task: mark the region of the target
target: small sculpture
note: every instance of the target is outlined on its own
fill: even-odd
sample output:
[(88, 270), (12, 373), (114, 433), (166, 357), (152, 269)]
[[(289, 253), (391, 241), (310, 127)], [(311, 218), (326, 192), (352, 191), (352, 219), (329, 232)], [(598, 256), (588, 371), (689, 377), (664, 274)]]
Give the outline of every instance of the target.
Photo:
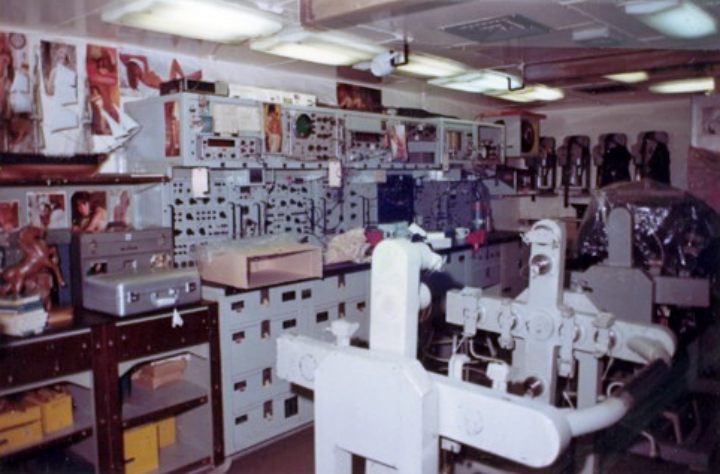
[(3, 283), (0, 287), (0, 296), (11, 295), (17, 297), (26, 294), (39, 294), (47, 311), (50, 307), (50, 293), (53, 286), (53, 276), (59, 286), (65, 286), (65, 282), (62, 276), (59, 266), (59, 260), (56, 248), (48, 245), (45, 241), (45, 230), (34, 226), (26, 226), (18, 233), (18, 245), (24, 254), (19, 262), (4, 269), (1, 274)]

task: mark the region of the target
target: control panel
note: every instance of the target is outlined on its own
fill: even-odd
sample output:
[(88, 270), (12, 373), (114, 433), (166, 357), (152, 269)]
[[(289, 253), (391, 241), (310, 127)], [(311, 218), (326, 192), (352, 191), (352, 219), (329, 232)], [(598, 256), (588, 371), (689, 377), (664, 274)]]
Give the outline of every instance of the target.
[(447, 167), (455, 165), (466, 165), (471, 163), (477, 157), (477, 151), (476, 132), (474, 128), (475, 122), (444, 119), (439, 119), (439, 125), (441, 132), (441, 146), (443, 163)]
[(326, 161), (338, 158), (339, 154), (339, 136), (340, 120), (336, 113), (321, 111), (311, 108), (295, 109), (287, 107), (283, 110), (289, 144), (288, 153), (291, 158), (306, 161)]
[(435, 164), (439, 146), (438, 139), (437, 126), (431, 123), (417, 122), (407, 122), (406, 126), (407, 132), (407, 154), (409, 163), (424, 164)]
[(358, 168), (371, 167), (389, 163), (393, 160), (387, 133), (387, 118), (376, 114), (353, 112), (345, 112), (344, 154), (346, 166)]

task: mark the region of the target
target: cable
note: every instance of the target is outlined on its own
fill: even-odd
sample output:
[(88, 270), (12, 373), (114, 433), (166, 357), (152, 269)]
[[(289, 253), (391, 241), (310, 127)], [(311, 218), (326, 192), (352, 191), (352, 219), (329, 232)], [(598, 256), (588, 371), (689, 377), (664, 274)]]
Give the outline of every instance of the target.
[(601, 381), (604, 381), (607, 377), (608, 374), (614, 362), (614, 358), (611, 357), (609, 360), (604, 372), (603, 373), (601, 377)]
[(509, 365), (506, 362), (500, 359), (486, 356), (476, 353), (474, 347), (472, 339), (469, 344), (468, 343), (470, 355), (475, 358), (486, 362), (493, 363), (497, 363), (505, 365)]
[(659, 451), (657, 443), (653, 435), (651, 435), (647, 430), (643, 430), (639, 433), (643, 436), (648, 439), (650, 446), (649, 457), (653, 459), (657, 458), (659, 455)]
[(491, 338), (489, 334), (486, 337), (486, 344), (490, 353), (492, 358), (497, 358), (497, 351)]

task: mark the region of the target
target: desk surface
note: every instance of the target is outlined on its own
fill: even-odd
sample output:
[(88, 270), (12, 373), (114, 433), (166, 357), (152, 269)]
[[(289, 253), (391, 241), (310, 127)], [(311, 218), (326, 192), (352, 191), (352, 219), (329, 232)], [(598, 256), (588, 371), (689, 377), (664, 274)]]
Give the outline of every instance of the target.
[[(349, 261), (324, 266), (323, 271), (323, 278), (331, 277), (342, 274), (369, 270), (371, 266), (370, 262), (357, 263)], [(304, 281), (314, 280), (317, 278), (308, 278), (310, 279), (292, 281), (275, 284), (267, 287), (258, 287), (247, 289), (243, 289), (216, 283), (203, 281), (203, 285), (220, 289), (225, 291), (227, 295), (234, 294), (238, 294), (260, 290), (266, 288), (295, 284)], [(520, 234), (517, 232), (500, 230), (491, 232), (488, 237), (488, 240), (485, 246), (511, 242), (520, 240)], [(471, 246), (463, 243), (455, 245), (448, 249), (436, 250), (440, 254), (444, 254), (461, 251), (470, 250)]]
[[(55, 327), (48, 327), (40, 334), (21, 337), (0, 335), (0, 349), (7, 347), (17, 346), (39, 342), (79, 334), (89, 333), (93, 327), (104, 324), (115, 323), (123, 323), (160, 315), (170, 314), (172, 310), (167, 308), (126, 317), (119, 317), (79, 308), (75, 308), (73, 318), (66, 323)], [(177, 307), (178, 311), (183, 312), (189, 312), (199, 311), (207, 308), (207, 304), (203, 303), (196, 303)]]

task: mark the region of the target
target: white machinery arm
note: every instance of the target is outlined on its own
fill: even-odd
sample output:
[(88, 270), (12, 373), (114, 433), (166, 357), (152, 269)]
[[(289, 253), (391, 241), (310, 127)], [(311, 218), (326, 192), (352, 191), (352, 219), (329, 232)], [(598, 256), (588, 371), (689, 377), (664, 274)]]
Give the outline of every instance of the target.
[(530, 289), (514, 301), (484, 297), (480, 290), (469, 289), (448, 293), (448, 321), (463, 326), (465, 336), (473, 336), (478, 329), (498, 333), (505, 347), (514, 348), (512, 368), (524, 376), (535, 376), (542, 386), (542, 396), (536, 399), (516, 396), (451, 377), (462, 371), (453, 370), (450, 377), (428, 373), (415, 358), (420, 291), (419, 274), (422, 268), (438, 268), (442, 260), (423, 245), (402, 241), (383, 241), (375, 250), (372, 268), (370, 350), (348, 346), (353, 327), (349, 322), (337, 321), (331, 326), (338, 344), (329, 344), (301, 336), (284, 335), (277, 339), (278, 374), (281, 378), (315, 391), (315, 450), (317, 474), (343, 474), (351, 472), (351, 454), (365, 457), (376, 472), (398, 472), (404, 474), (437, 473), (439, 437), (447, 438), (532, 467), (543, 467), (552, 464), (566, 447), (572, 438), (611, 425), (624, 415), (635, 400), (630, 389), (597, 405), (597, 393), (580, 410), (561, 410), (550, 403), (558, 375), (569, 376), (575, 373), (575, 356), (586, 353), (593, 362), (607, 355), (636, 362), (668, 360), (675, 350), (675, 340), (665, 328), (619, 322), (609, 314), (600, 312), (582, 295), (563, 292), (565, 232), (555, 221), (540, 221), (526, 237), (532, 245)]

